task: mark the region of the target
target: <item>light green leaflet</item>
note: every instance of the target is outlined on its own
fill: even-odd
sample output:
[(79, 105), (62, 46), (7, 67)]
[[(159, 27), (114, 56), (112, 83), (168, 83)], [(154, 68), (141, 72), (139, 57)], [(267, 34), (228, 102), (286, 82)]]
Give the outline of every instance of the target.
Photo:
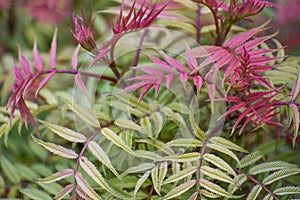
[(36, 142), (45, 148), (49, 151), (53, 153), (62, 157), (70, 159), (74, 159), (78, 157), (78, 154), (74, 151), (70, 149), (68, 149), (62, 146), (54, 144), (55, 143), (45, 142), (43, 141), (38, 139), (33, 136), (32, 137), (34, 140)]
[(44, 125), (55, 133), (59, 136), (67, 140), (72, 142), (81, 143), (86, 142), (87, 138), (83, 135), (80, 133), (74, 131), (65, 127), (53, 124), (51, 124), (47, 122), (40, 120), (38, 121), (44, 124)]

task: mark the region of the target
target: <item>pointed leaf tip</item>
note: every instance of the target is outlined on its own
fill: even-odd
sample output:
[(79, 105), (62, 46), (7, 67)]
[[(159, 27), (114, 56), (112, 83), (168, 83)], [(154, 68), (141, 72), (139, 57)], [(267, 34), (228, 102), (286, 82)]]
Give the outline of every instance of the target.
[(56, 26), (54, 33), (51, 45), (50, 52), (50, 67), (53, 69), (57, 68), (56, 67), (56, 58), (57, 42), (57, 28)]
[(42, 71), (43, 69), (43, 65), (41, 56), (39, 50), (38, 52), (37, 44), (37, 40), (35, 37), (34, 44), (33, 52), (34, 56), (34, 64), (36, 68), (38, 71)]
[(81, 47), (79, 43), (76, 48), (72, 57), (71, 64), (72, 68), (75, 70), (77, 70), (78, 64), (78, 57), (79, 51)]

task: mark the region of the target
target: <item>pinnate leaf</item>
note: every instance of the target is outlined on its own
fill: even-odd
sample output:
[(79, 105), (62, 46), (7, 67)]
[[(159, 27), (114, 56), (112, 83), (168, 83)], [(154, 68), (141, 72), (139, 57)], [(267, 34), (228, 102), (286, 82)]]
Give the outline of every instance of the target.
[(78, 171), (75, 176), (75, 178), (77, 185), (84, 193), (85, 194), (92, 199), (97, 200), (102, 199), (95, 191), (90, 185), (83, 177)]
[(54, 198), (54, 200), (59, 200), (64, 199), (67, 195), (71, 193), (74, 188), (74, 184), (70, 184), (66, 186), (65, 185), (64, 189), (59, 192)]
[(196, 181), (195, 180), (192, 180), (188, 181), (174, 188), (167, 193), (163, 198), (165, 200), (172, 199), (179, 196), (184, 193), (186, 192), (193, 187), (196, 183)]
[(109, 158), (105, 152), (97, 142), (91, 141), (88, 146), (88, 148), (94, 156), (110, 170), (118, 177), (119, 175), (117, 171), (115, 169), (111, 163), (110, 159)]
[(66, 169), (64, 170), (63, 170), (59, 172), (57, 172), (45, 178), (39, 180), (39, 182), (46, 183), (50, 183), (58, 181), (69, 177), (73, 175), (74, 174), (74, 170), (72, 169)]
[(38, 139), (33, 136), (32, 136), (35, 142), (36, 142), (45, 148), (49, 151), (55, 154), (65, 158), (72, 159), (76, 159), (78, 156), (78, 154), (72, 150), (59, 145), (53, 144), (55, 143), (45, 142), (43, 141)]
[(67, 140), (72, 142), (81, 143), (86, 142), (87, 138), (82, 134), (74, 131), (65, 127), (49, 123), (45, 121), (39, 120), (42, 123), (48, 128), (58, 135), (59, 136)]

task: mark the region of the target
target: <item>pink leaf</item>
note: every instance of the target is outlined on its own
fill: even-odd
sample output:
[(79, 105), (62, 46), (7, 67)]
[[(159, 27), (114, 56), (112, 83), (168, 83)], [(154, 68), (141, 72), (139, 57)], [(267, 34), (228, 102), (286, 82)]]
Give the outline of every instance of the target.
[(89, 70), (93, 65), (107, 54), (110, 50), (109, 48), (102, 50), (93, 60), (89, 66), (88, 67)]
[(146, 94), (151, 88), (153, 85), (147, 85), (142, 91), (139, 97), (139, 101), (141, 101)]
[(164, 76), (164, 75), (160, 70), (150, 67), (141, 67), (140, 70), (149, 74), (154, 75), (160, 76)]
[(31, 75), (32, 73), (31, 71), (29, 62), (27, 60), (23, 55), (19, 47), (19, 59), (21, 66), (23, 70), (27, 75)]
[(57, 28), (55, 28), (55, 29), (51, 45), (50, 52), (50, 67), (53, 69), (57, 68), (56, 67), (56, 57), (57, 41), (56, 43), (57, 37)]
[(191, 70), (195, 70), (197, 68), (198, 64), (198, 63), (191, 49), (187, 46), (186, 49), (186, 60), (188, 65)]
[(71, 64), (73, 69), (76, 70), (77, 70), (78, 64), (78, 54), (81, 46), (80, 45), (79, 43), (76, 48), (72, 57), (72, 59)]
[(166, 83), (165, 83), (167, 88), (170, 89), (170, 84), (174, 77), (174, 75), (172, 74), (168, 74), (166, 77)]
[(188, 80), (188, 73), (180, 73), (180, 80), (184, 85)]
[(150, 60), (155, 64), (160, 67), (167, 72), (172, 73), (174, 72), (170, 66), (165, 62), (153, 56), (149, 56)]
[(50, 73), (46, 76), (46, 77), (39, 85), (37, 89), (35, 94), (35, 98), (36, 98), (39, 92), (51, 79), (55, 74), (57, 72), (54, 71)]
[(226, 116), (234, 112), (239, 110), (239, 109), (244, 107), (248, 104), (246, 102), (242, 102), (232, 107), (221, 116), (222, 117)]
[(38, 71), (42, 71), (43, 69), (42, 59), (40, 54), (37, 48), (37, 42), (35, 38), (34, 45), (33, 53), (34, 55), (34, 64), (36, 68)]
[(14, 75), (18, 83), (23, 81), (24, 79), (21, 71), (18, 67), (14, 66)]
[(194, 77), (193, 80), (194, 84), (199, 92), (200, 88), (201, 89), (203, 82), (203, 80), (201, 76), (198, 75)]
[(171, 57), (164, 53), (163, 54), (163, 55), (165, 59), (169, 64), (177, 69), (181, 72), (185, 72), (186, 71), (183, 65), (175, 59)]
[(76, 85), (80, 88), (87, 98), (88, 100), (89, 98), (89, 97), (87, 89), (81, 77), (80, 73), (79, 73), (75, 75), (75, 81)]

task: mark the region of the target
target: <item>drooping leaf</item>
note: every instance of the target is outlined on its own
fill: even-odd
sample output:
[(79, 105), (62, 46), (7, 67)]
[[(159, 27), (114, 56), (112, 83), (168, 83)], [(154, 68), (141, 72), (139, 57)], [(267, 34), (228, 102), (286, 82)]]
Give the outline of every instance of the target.
[(64, 179), (73, 175), (74, 174), (74, 170), (72, 169), (66, 169), (61, 171), (60, 171), (53, 174), (52, 175), (42, 179), (38, 180), (39, 182), (46, 183), (50, 183), (58, 181)]
[(44, 124), (44, 125), (55, 133), (59, 136), (69, 141), (79, 143), (83, 143), (87, 141), (87, 138), (82, 134), (74, 131), (65, 127), (54, 124), (49, 123), (45, 121), (40, 120), (38, 121)]
[(163, 198), (163, 200), (166, 200), (171, 199), (177, 197), (186, 192), (193, 187), (196, 183), (196, 181), (195, 180), (192, 180), (188, 181), (174, 188), (167, 193)]
[(65, 158), (72, 159), (76, 159), (78, 156), (78, 154), (72, 150), (59, 145), (53, 144), (55, 143), (45, 142), (43, 141), (38, 139), (33, 136), (32, 137), (34, 140), (36, 142), (45, 148), (49, 151), (55, 154)]
[(97, 142), (91, 141), (88, 146), (88, 148), (94, 156), (110, 170), (118, 177), (119, 177), (119, 175), (117, 171), (115, 169), (111, 163), (111, 162), (109, 158), (105, 152)]

